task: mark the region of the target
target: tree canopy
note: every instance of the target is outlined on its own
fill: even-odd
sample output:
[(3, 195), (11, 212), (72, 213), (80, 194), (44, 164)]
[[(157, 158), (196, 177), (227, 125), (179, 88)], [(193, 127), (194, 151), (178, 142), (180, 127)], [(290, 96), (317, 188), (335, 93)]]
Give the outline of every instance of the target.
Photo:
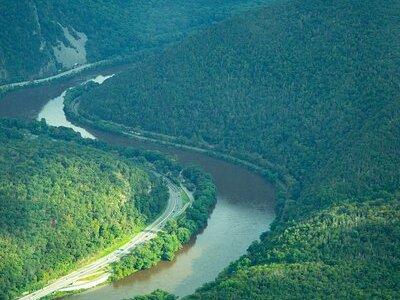
[(86, 142), (79, 143), (79, 136), (68, 129), (51, 129), (42, 123), (26, 123), (18, 121), (0, 120), (0, 298), (11, 299), (24, 292), (38, 287), (76, 267), (86, 259), (131, 236), (155, 218), (165, 207), (168, 197), (168, 192), (164, 183), (136, 161), (145, 159), (139, 155), (127, 157), (114, 151), (105, 151), (104, 147), (91, 146)]
[(281, 298), (317, 298), (325, 296), (335, 298), (398, 298), (400, 293), (399, 268), (399, 226), (398, 209), (400, 178), (400, 76), (400, 2), (396, 0), (382, 1), (359, 1), (285, 0), (272, 2), (264, 7), (227, 20), (166, 49), (162, 54), (145, 59), (130, 70), (112, 78), (101, 86), (93, 86), (77, 98), (79, 115), (96, 122), (103, 120), (124, 125), (144, 134), (148, 131), (176, 137), (178, 141), (202, 146), (253, 162), (275, 174), (278, 202), (277, 208), (278, 216), (269, 233), (262, 236), (261, 242), (250, 246), (248, 254), (224, 271), (216, 281), (201, 288), (191, 298), (246, 298), (250, 299)]

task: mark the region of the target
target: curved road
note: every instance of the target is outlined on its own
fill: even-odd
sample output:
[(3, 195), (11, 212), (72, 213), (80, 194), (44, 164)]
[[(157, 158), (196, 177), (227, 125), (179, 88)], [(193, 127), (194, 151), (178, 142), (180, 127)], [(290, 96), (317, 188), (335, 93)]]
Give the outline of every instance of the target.
[[(168, 179), (164, 177), (167, 182), (167, 184), (169, 191), (169, 198), (167, 206), (163, 214), (141, 232), (131, 239), (128, 243), (111, 253), (61, 278), (50, 284), (42, 289), (22, 297), (20, 300), (32, 300), (39, 299), (68, 286), (79, 280), (81, 278), (89, 275), (99, 270), (116, 261), (133, 250), (137, 246), (155, 237), (157, 232), (163, 228), (167, 221), (181, 214), (190, 204), (193, 200), (192, 195), (183, 187), (179, 187), (175, 185)], [(181, 192), (183, 191), (189, 196), (190, 202), (183, 204), (181, 200)]]

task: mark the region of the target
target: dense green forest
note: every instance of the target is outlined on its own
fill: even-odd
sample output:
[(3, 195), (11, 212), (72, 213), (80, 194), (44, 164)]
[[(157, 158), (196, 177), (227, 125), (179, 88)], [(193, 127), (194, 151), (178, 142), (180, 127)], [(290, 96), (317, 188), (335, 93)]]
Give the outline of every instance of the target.
[(170, 47), (159, 56), (146, 59), (130, 70), (114, 77), (100, 86), (91, 86), (79, 99), (78, 114), (95, 122), (104, 120), (128, 126), (144, 134), (149, 131), (177, 137), (179, 141), (208, 147), (255, 163), (273, 172), (278, 191), (277, 218), (270, 231), (249, 248), (248, 254), (225, 270), (216, 281), (198, 290), (191, 298), (243, 298), (254, 299), (277, 298), (400, 298), (400, 220), (398, 216), (400, 176), (400, 1), (363, 1), (281, 0), (223, 22)]
[(51, 129), (44, 123), (29, 123), (4, 119), (0, 121), (0, 299), (12, 299), (23, 292), (34, 289), (74, 268), (85, 259), (125, 239), (141, 229), (158, 215), (165, 207), (168, 197), (167, 187), (159, 179), (146, 169), (156, 166), (174, 171), (174, 165), (157, 154), (142, 154), (125, 148), (125, 156), (101, 143), (83, 141), (70, 129)]
[(213, 22), (217, 22), (235, 13), (269, 0), (220, 0), (216, 1), (180, 0), (168, 0), (154, 1), (132, 0), (127, 1), (115, 0), (64, 0), (60, 1), (48, 0), (6, 0), (0, 2), (0, 83), (25, 79), (53, 74), (64, 66), (56, 59), (53, 47), (62, 42), (66, 47), (75, 48), (64, 34), (62, 27), (67, 28), (71, 35), (80, 40), (77, 33), (84, 33), (88, 39), (85, 45), (87, 62), (92, 62), (120, 55), (132, 54), (134, 51), (163, 45), (177, 40), (186, 34)]
[(187, 299), (336, 299), (398, 299), (400, 291), (399, 272), (400, 260), (399, 254), (400, 240), (400, 205), (398, 197), (392, 200), (381, 200), (339, 205), (322, 211), (296, 223), (292, 223), (282, 230), (276, 230), (262, 238), (261, 242), (251, 245), (248, 254), (232, 265), (219, 276), (215, 282), (204, 286)]
[(161, 290), (157, 290), (148, 295), (142, 296), (137, 296), (133, 298), (128, 299), (130, 300), (176, 300), (177, 298), (177, 297), (166, 292)]

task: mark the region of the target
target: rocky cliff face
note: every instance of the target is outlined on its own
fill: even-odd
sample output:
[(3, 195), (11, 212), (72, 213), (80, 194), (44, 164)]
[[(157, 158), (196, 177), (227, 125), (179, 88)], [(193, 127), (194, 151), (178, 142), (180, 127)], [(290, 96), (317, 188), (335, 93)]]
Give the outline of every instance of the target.
[(87, 36), (84, 33), (75, 31), (72, 27), (69, 29), (61, 25), (65, 39), (69, 42), (65, 45), (63, 41), (58, 41), (56, 46), (53, 46), (52, 48), (54, 56), (57, 62), (65, 68), (71, 68), (79, 64), (86, 64), (87, 60), (86, 48), (85, 47), (88, 40)]
[(63, 25), (57, 21), (57, 17), (51, 14), (51, 10), (47, 11), (43, 11), (43, 2), (40, 9), (35, 1), (22, 1), (19, 3), (13, 3), (6, 1), (0, 4), (0, 23), (3, 29), (0, 29), (0, 41), (2, 45), (0, 49), (0, 84), (12, 81), (26, 80), (53, 75), (61, 69), (66, 69), (71, 68), (76, 65), (86, 63), (86, 52), (85, 45), (88, 39), (85, 34), (74, 30), (73, 27), (67, 24)]
[(51, 75), (63, 69), (68, 69), (80, 64), (101, 60), (117, 56), (122, 54), (126, 55), (138, 50), (155, 47), (176, 41), (193, 32), (214, 22), (222, 20), (239, 11), (269, 0), (222, 0), (218, 1), (204, 0), (165, 0), (161, 1), (109, 0), (1, 0), (0, 4), (0, 85), (9, 82), (23, 81)]

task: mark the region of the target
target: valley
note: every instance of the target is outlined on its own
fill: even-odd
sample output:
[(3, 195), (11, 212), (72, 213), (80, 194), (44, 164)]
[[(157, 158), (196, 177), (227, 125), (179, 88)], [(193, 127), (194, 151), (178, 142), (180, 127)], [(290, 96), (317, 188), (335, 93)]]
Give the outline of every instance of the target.
[(0, 7), (0, 247), (0, 299), (37, 299), (41, 296), (74, 300), (279, 299), (399, 299), (400, 292), (400, 1), (251, 0), (217, 1), (24, 0), (18, 2), (5, 0)]
[[(263, 232), (265, 225), (272, 222), (274, 217), (274, 195), (273, 188), (259, 176), (243, 168), (203, 154), (140, 140), (125, 138), (92, 128), (83, 129), (66, 121), (63, 110), (63, 102), (54, 102), (70, 84), (76, 85), (80, 82), (85, 82), (92, 78), (99, 78), (101, 82), (113, 74), (120, 72), (123, 67), (102, 71), (100, 77), (92, 74), (78, 76), (74, 79), (39, 87), (30, 87), (9, 93), (0, 102), (0, 113), (7, 111), (8, 115), (24, 119), (46, 118), (50, 125), (56, 126), (60, 125), (70, 127), (82, 133), (85, 137), (94, 136), (111, 144), (161, 151), (177, 159), (185, 165), (200, 165), (203, 169), (212, 174), (217, 186), (217, 202), (206, 228), (197, 238), (192, 240), (178, 254), (176, 260), (169, 262), (162, 262), (148, 271), (143, 271), (118, 281), (114, 284), (104, 286), (70, 297), (81, 299), (117, 299), (151, 292), (155, 289), (161, 288), (183, 296), (191, 293), (204, 283), (212, 279), (226, 266), (233, 260), (245, 253), (247, 246)], [(202, 249), (207, 249), (213, 253), (212, 258)], [(228, 246), (231, 250), (228, 256), (225, 250)], [(13, 101), (13, 106), (8, 105), (9, 101)], [(29, 98), (31, 103), (26, 103)]]

